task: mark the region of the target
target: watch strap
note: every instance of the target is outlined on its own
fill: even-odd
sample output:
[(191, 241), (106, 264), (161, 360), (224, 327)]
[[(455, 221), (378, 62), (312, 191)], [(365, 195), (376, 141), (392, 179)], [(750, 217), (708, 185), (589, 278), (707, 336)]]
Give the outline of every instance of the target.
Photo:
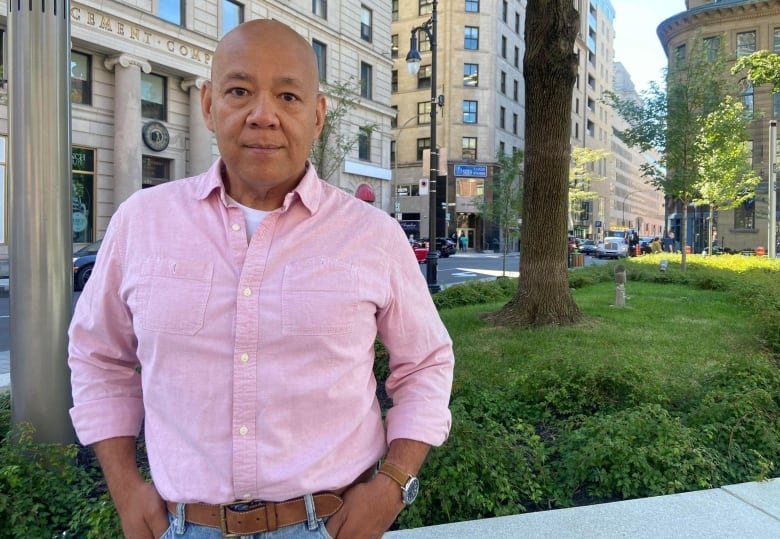
[(385, 461), (381, 466), (378, 472), (389, 477), (397, 483), (403, 488), (404, 488), (409, 480), (412, 476), (395, 465)]

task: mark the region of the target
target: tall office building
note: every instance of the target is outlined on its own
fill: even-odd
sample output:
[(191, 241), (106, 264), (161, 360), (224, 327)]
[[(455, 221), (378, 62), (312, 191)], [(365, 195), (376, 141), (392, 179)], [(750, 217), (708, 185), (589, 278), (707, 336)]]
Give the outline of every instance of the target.
[[(466, 0), (459, 2), (437, 2), (436, 96), (444, 96), (437, 111), (436, 136), (440, 156), (439, 175), (446, 176), (447, 191), (440, 205), (444, 218), (437, 230), (438, 235), (466, 234), (471, 249), (495, 248), (502, 239), (496, 227), (482, 219), (477, 204), (490, 190), (498, 152), (509, 154), (524, 147), (525, 102), (522, 69), (524, 42), (525, 0), (504, 0), (500, 2)], [(420, 196), (420, 180), (428, 178), (427, 162), (430, 143), (431, 71), (433, 67), (428, 38), (424, 31), (417, 33), (422, 61), (418, 74), (413, 76), (408, 73), (405, 59), (410, 47), (410, 33), (430, 19), (434, 4), (433, 0), (392, 0), (392, 30), (393, 56), (391, 100), (398, 117), (391, 134), (395, 215), (410, 236), (428, 236), (429, 205), (427, 196)]]
[[(390, 105), (390, 11), (385, 1), (337, 2), (322, 0), (261, 1), (221, 0), (161, 0), (152, 2), (83, 0), (70, 3), (71, 53), (73, 243), (82, 244), (101, 238), (116, 207), (135, 191), (206, 170), (217, 156), (217, 148), (201, 117), (200, 88), (209, 75), (212, 55), (219, 38), (237, 24), (248, 19), (273, 18), (292, 26), (311, 42), (318, 57), (322, 90), (336, 83), (352, 80), (358, 89), (355, 106), (339, 126), (341, 132), (357, 142), (328, 181), (353, 194), (360, 184), (372, 185), (378, 205), (390, 212), (390, 122), (393, 115)], [(8, 114), (10, 105), (4, 84), (0, 97), (0, 260), (8, 257)], [(7, 57), (9, 44), (5, 42), (6, 16), (0, 17), (0, 27)], [(2, 14), (8, 13), (8, 0), (2, 0)], [(5, 72), (5, 79), (15, 75)]]

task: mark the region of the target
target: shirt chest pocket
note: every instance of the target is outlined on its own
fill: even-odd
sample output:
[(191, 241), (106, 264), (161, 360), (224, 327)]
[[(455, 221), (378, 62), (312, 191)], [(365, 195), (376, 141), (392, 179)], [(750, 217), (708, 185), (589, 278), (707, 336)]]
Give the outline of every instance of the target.
[(354, 327), (358, 302), (358, 280), (356, 268), (341, 261), (325, 257), (316, 257), (291, 263), (285, 267), (282, 286), (282, 330), (284, 335), (330, 335), (351, 333)]
[(142, 267), (142, 282), (139, 286), (140, 323), (145, 330), (186, 335), (194, 335), (203, 327), (206, 307), (211, 290), (214, 265), (200, 261), (156, 258), (145, 260)]

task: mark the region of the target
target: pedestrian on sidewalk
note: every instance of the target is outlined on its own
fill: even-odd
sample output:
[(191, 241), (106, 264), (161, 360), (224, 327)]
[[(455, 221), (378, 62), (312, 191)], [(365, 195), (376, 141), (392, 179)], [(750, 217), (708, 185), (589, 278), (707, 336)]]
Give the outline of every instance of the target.
[(461, 232), (461, 235), (459, 239), (460, 247), (460, 251), (463, 252), (467, 252), (468, 246), (468, 239), (465, 233)]
[[(221, 157), (206, 173), (137, 192), (119, 207), (110, 223), (89, 282), (81, 296), (70, 327), (69, 361), (74, 401), (71, 415), (81, 443), (93, 445), (121, 520), (125, 538), (254, 536), (296, 538), (380, 538), (404, 507), (414, 501), (419, 484), (415, 476), (431, 447), (445, 442), (450, 426), (449, 400), (454, 361), (452, 347), (403, 230), (391, 216), (321, 180), (306, 157), (323, 127), (327, 99), (320, 92), (316, 57), (308, 41), (278, 21), (257, 19), (239, 25), (221, 39), (213, 56), (211, 76), (200, 92), (205, 125), (214, 132)], [(378, 337), (389, 352), (390, 375), (385, 388), (393, 403), (384, 420), (375, 392), (373, 344)], [(135, 440), (143, 424), (152, 482), (145, 482), (136, 465)]]

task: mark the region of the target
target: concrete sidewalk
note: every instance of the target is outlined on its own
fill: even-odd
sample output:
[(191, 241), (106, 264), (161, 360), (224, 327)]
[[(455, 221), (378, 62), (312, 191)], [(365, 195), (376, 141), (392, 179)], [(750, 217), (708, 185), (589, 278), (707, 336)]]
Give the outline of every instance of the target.
[(454, 538), (507, 539), (605, 539), (620, 538), (643, 539), (679, 538), (736, 539), (780, 539), (780, 478), (771, 481), (758, 483), (746, 483), (708, 490), (565, 509), (538, 512), (391, 532), (384, 535), (385, 539), (450, 539)]

